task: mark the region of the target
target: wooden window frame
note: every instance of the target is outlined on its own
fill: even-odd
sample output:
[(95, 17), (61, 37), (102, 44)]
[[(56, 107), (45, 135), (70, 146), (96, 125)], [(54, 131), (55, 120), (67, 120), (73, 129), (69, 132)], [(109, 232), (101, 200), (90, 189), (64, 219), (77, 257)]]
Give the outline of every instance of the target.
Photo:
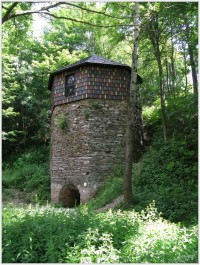
[[(69, 97), (74, 95), (75, 93), (75, 75), (73, 74), (69, 74), (71, 75), (66, 75), (65, 78), (65, 97)], [(73, 76), (74, 80), (72, 84), (68, 84), (68, 81), (71, 76), (72, 78)]]

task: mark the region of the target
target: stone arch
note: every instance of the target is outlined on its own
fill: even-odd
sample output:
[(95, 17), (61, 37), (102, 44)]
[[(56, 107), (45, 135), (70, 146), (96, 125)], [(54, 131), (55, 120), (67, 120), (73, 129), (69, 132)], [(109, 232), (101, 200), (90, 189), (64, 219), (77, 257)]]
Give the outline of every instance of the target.
[(59, 201), (62, 205), (64, 207), (74, 207), (80, 205), (80, 193), (78, 189), (75, 185), (71, 184), (65, 184), (60, 191), (59, 196)]

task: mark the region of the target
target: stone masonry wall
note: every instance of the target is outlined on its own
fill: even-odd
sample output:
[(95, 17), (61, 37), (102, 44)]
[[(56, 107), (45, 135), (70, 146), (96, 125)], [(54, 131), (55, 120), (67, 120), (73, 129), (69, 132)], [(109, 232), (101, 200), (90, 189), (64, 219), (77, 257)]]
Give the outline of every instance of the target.
[[(98, 189), (104, 182), (107, 177), (111, 174), (113, 167), (124, 162), (125, 136), (125, 132), (127, 113), (127, 102), (123, 100), (88, 99), (72, 102), (73, 103), (55, 106), (52, 115), (51, 138), (51, 198), (53, 202), (59, 202), (59, 193), (62, 187), (66, 184), (72, 184), (79, 188), (81, 204), (92, 198)], [(67, 116), (68, 124), (65, 129), (61, 129), (57, 124), (57, 120), (60, 114)]]

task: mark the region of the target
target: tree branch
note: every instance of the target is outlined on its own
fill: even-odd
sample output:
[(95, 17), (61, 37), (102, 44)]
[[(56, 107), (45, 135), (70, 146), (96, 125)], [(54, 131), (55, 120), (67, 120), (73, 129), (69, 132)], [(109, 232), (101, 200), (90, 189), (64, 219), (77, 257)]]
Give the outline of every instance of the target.
[(15, 2), (7, 11), (2, 20), (2, 24), (6, 22), (7, 20), (20, 16), (24, 16), (37, 13), (39, 14), (43, 14), (54, 17), (54, 18), (70, 20), (76, 22), (86, 24), (92, 26), (105, 28), (112, 27), (120, 26), (125, 27), (132, 26), (134, 25), (128, 25), (118, 24), (107, 26), (109, 25), (105, 26), (95, 24), (85, 21), (75, 19), (67, 17), (62, 16), (58, 16), (49, 12), (49, 10), (58, 6), (62, 5), (66, 5), (76, 7), (82, 10), (99, 14), (113, 18), (118, 19), (124, 19), (126, 18), (121, 18), (110, 15), (105, 13), (107, 11), (103, 12), (97, 11), (89, 9), (85, 7), (81, 7), (77, 5), (69, 3), (64, 2), (60, 2), (55, 4), (44, 7), (38, 10), (32, 10), (19, 13), (15, 14), (11, 14), (11, 13), (13, 9), (18, 3), (19, 2)]
[(105, 12), (95, 11), (97, 10), (92, 10), (87, 8), (81, 7), (77, 5), (69, 3), (62, 3), (70, 6), (76, 7), (83, 10), (90, 12), (95, 13), (106, 16), (111, 18), (120, 19), (127, 19), (127, 17), (116, 17), (109, 14), (106, 14), (106, 9)]
[(78, 23), (82, 23), (88, 25), (96, 27), (104, 28), (115, 27), (121, 26), (122, 27), (130, 27), (134, 25), (132, 24), (127, 24), (129, 25), (123, 24), (107, 25), (100, 25), (91, 23), (86, 21), (74, 19), (75, 18), (64, 17), (66, 16), (58, 16), (54, 14), (47, 12), (36, 12), (38, 13), (48, 15), (58, 19), (63, 19), (73, 21)]
[(10, 19), (11, 15), (12, 17), (11, 13), (13, 9), (17, 6), (19, 2), (15, 2), (8, 8), (2, 7), (8, 11), (5, 13), (5, 14), (2, 18), (2, 24), (9, 19)]
[(47, 10), (48, 12), (48, 10), (56, 7), (62, 5), (66, 3), (60, 2), (53, 5), (50, 5), (42, 8), (39, 10), (37, 11)]

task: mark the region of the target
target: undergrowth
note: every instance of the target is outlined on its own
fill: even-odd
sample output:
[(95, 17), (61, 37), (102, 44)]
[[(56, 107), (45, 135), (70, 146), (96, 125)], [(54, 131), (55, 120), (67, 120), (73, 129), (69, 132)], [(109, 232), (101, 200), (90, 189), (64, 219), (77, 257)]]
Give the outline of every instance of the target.
[(91, 199), (87, 204), (88, 207), (92, 209), (97, 209), (102, 207), (111, 202), (123, 193), (123, 177), (122, 179), (123, 173), (123, 167), (119, 166), (116, 166), (113, 170), (112, 175), (105, 181), (104, 185), (100, 188), (95, 197), (96, 198)]
[(133, 165), (134, 178), (133, 185), (133, 191), (137, 196), (139, 202), (135, 209), (140, 210), (153, 200), (155, 200), (157, 204), (158, 210), (162, 212), (164, 218), (177, 222), (190, 222), (194, 221), (197, 222), (198, 216), (198, 199), (197, 162), (192, 162), (192, 154), (187, 150), (186, 143), (177, 139), (171, 139), (166, 146), (158, 147), (157, 145), (158, 137), (145, 155), (140, 163)]
[(82, 206), (75, 210), (66, 209), (66, 210), (49, 207), (34, 207), (30, 206), (26, 208), (3, 208), (2, 237), (2, 255), (3, 263), (109, 263), (193, 263), (197, 262), (198, 256), (197, 231), (197, 226), (193, 226), (186, 228), (162, 219), (155, 208), (155, 204), (153, 203), (144, 210), (138, 213), (133, 210), (128, 212), (119, 210), (114, 212), (98, 213), (88, 210), (87, 206)]
[(184, 222), (186, 223), (197, 222), (198, 216), (198, 115), (195, 95), (191, 95), (193, 94), (177, 98), (176, 101), (168, 99), (167, 110), (168, 117), (167, 132), (168, 139), (166, 144), (164, 144), (162, 132), (160, 125), (161, 121), (160, 112), (158, 108), (150, 108), (149, 112), (145, 111), (145, 118), (150, 130), (154, 129), (154, 134), (152, 144), (143, 156), (139, 164), (133, 164), (133, 190), (139, 202), (135, 209), (140, 210), (147, 205), (154, 199), (159, 211), (162, 212), (164, 218), (177, 222)]
[(34, 192), (35, 196), (37, 193), (38, 200), (45, 201), (50, 199), (50, 180), (49, 157), (49, 148), (45, 146), (40, 146), (40, 147), (28, 150), (19, 156), (12, 158), (12, 162), (6, 163), (3, 164), (2, 184), (3, 198), (6, 198), (6, 194), (4, 192), (8, 193), (16, 190), (22, 191), (28, 193)]

